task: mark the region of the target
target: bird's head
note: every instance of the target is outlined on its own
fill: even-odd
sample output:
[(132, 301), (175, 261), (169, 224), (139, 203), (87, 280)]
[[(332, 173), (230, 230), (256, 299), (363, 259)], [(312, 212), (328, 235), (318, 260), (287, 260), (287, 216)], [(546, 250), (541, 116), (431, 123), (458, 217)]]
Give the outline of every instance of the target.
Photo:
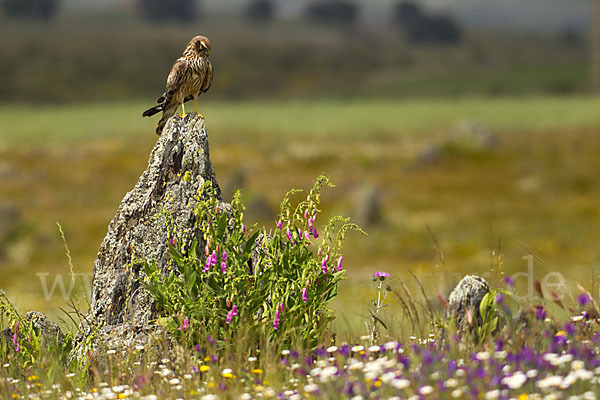
[(196, 36), (190, 41), (188, 45), (188, 49), (190, 49), (198, 53), (198, 54), (208, 56), (210, 52), (211, 46), (210, 42), (208, 38), (204, 36)]

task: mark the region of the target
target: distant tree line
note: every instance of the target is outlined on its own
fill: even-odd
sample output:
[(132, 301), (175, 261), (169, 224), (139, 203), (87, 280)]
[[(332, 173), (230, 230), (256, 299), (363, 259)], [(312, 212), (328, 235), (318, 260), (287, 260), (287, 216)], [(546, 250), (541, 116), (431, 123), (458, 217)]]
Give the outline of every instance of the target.
[(408, 40), (415, 43), (457, 43), (461, 41), (462, 37), (462, 29), (454, 19), (445, 15), (428, 15), (416, 2), (410, 1), (402, 1), (395, 6), (393, 20), (403, 30)]
[[(446, 15), (428, 13), (422, 9), (416, 0), (403, 0), (395, 4), (392, 15), (392, 22), (402, 30), (408, 41), (415, 43), (445, 43), (449, 44), (461, 42), (462, 37), (462, 30), (459, 24), (452, 18)], [(313, 0), (305, 7), (304, 14), (306, 19), (314, 23), (324, 25), (351, 26), (357, 24), (360, 14), (360, 8), (355, 0)], [(151, 21), (165, 21), (172, 20), (182, 22), (188, 22), (200, 17), (200, 0), (136, 0), (137, 10), (142, 17)], [(35, 18), (43, 20), (49, 20), (55, 15), (59, 7), (59, 0), (0, 0), (0, 5), (5, 14), (10, 17), (23, 18)], [(250, 0), (243, 11), (246, 18), (251, 21), (258, 24), (265, 24), (274, 19), (276, 10), (276, 0)]]
[(19, 18), (30, 18), (44, 20), (48, 20), (55, 16), (56, 12), (58, 11), (59, 1), (57, 0), (1, 0), (0, 5), (1, 9), (8, 17)]

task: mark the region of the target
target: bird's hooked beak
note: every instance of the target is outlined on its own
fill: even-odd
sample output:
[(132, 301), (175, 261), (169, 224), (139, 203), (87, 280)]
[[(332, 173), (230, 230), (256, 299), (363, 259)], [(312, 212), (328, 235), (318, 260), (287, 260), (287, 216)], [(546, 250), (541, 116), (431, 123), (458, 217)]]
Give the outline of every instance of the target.
[(205, 43), (202, 43), (201, 46), (204, 53), (206, 53), (207, 57), (210, 54), (210, 50)]

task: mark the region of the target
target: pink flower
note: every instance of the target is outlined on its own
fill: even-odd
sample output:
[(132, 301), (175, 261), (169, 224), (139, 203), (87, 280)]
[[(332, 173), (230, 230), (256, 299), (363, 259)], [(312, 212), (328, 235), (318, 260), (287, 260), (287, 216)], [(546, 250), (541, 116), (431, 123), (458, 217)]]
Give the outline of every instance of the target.
[(308, 240), (306, 241), (310, 240), (310, 235), (308, 231), (304, 231), (304, 236), (305, 240)]
[(321, 269), (323, 273), (328, 273), (327, 261), (327, 257), (322, 260)]
[(232, 309), (229, 311), (226, 319), (226, 323), (229, 324), (231, 323), (234, 316), (238, 316), (237, 306), (235, 305), (233, 305)]
[(242, 231), (245, 235), (246, 232), (246, 229), (245, 224), (242, 224)]
[(307, 294), (307, 288), (304, 288), (302, 291), (302, 301), (305, 303), (307, 303), (308, 299)]
[(381, 278), (390, 277), (390, 274), (386, 272), (381, 271), (377, 271), (373, 276), (374, 277), (379, 277)]
[(342, 269), (342, 264), (343, 256), (340, 256), (337, 263), (337, 270), (339, 273)]
[(275, 316), (273, 322), (273, 327), (276, 331), (279, 327), (280, 323), (280, 313), (278, 309), (275, 314)]
[(307, 219), (309, 218), (309, 212), (307, 208), (304, 213), (304, 218)]
[(289, 241), (292, 241), (292, 238), (290, 228), (288, 227), (286, 231), (286, 234)]
[(280, 219), (277, 223), (277, 226), (281, 231), (282, 227), (282, 223)]
[(18, 344), (18, 338), (20, 327), (19, 322), (15, 322), (13, 338), (13, 342), (14, 344)]
[(183, 327), (180, 325), (178, 328), (178, 330), (185, 330), (189, 328), (189, 320), (186, 316), (183, 322)]
[(222, 261), (221, 265), (221, 269), (222, 273), (226, 273), (228, 268), (226, 262), (227, 261)]
[(21, 347), (20, 342), (17, 342), (16, 352), (20, 352)]

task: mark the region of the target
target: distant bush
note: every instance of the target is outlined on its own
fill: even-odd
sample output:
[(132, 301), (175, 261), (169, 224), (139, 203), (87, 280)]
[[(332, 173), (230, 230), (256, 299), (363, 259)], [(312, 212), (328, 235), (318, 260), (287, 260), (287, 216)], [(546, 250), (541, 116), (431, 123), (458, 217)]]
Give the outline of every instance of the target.
[(415, 3), (411, 1), (402, 1), (396, 5), (393, 20), (404, 32), (408, 40), (415, 43), (448, 43), (446, 44), (459, 43), (462, 39), (462, 30), (458, 23), (451, 17), (444, 15), (429, 15), (425, 12)]
[(198, 16), (198, 9), (197, 2), (193, 0), (137, 0), (137, 8), (141, 16), (146, 19), (153, 21), (157, 21), (174, 20), (184, 22), (190, 21), (194, 19)]
[(308, 5), (305, 11), (306, 17), (310, 20), (314, 22), (326, 24), (330, 23), (351, 25), (357, 21), (359, 14), (358, 6), (354, 2), (343, 0), (321, 0)]
[(10, 17), (21, 18), (35, 18), (43, 20), (48, 20), (55, 16), (55, 15), (58, 10), (59, 0), (2, 0), (0, 5), (5, 14)]
[(245, 8), (245, 16), (250, 20), (256, 23), (263, 23), (270, 22), (274, 16), (275, 8), (271, 0), (254, 0)]

